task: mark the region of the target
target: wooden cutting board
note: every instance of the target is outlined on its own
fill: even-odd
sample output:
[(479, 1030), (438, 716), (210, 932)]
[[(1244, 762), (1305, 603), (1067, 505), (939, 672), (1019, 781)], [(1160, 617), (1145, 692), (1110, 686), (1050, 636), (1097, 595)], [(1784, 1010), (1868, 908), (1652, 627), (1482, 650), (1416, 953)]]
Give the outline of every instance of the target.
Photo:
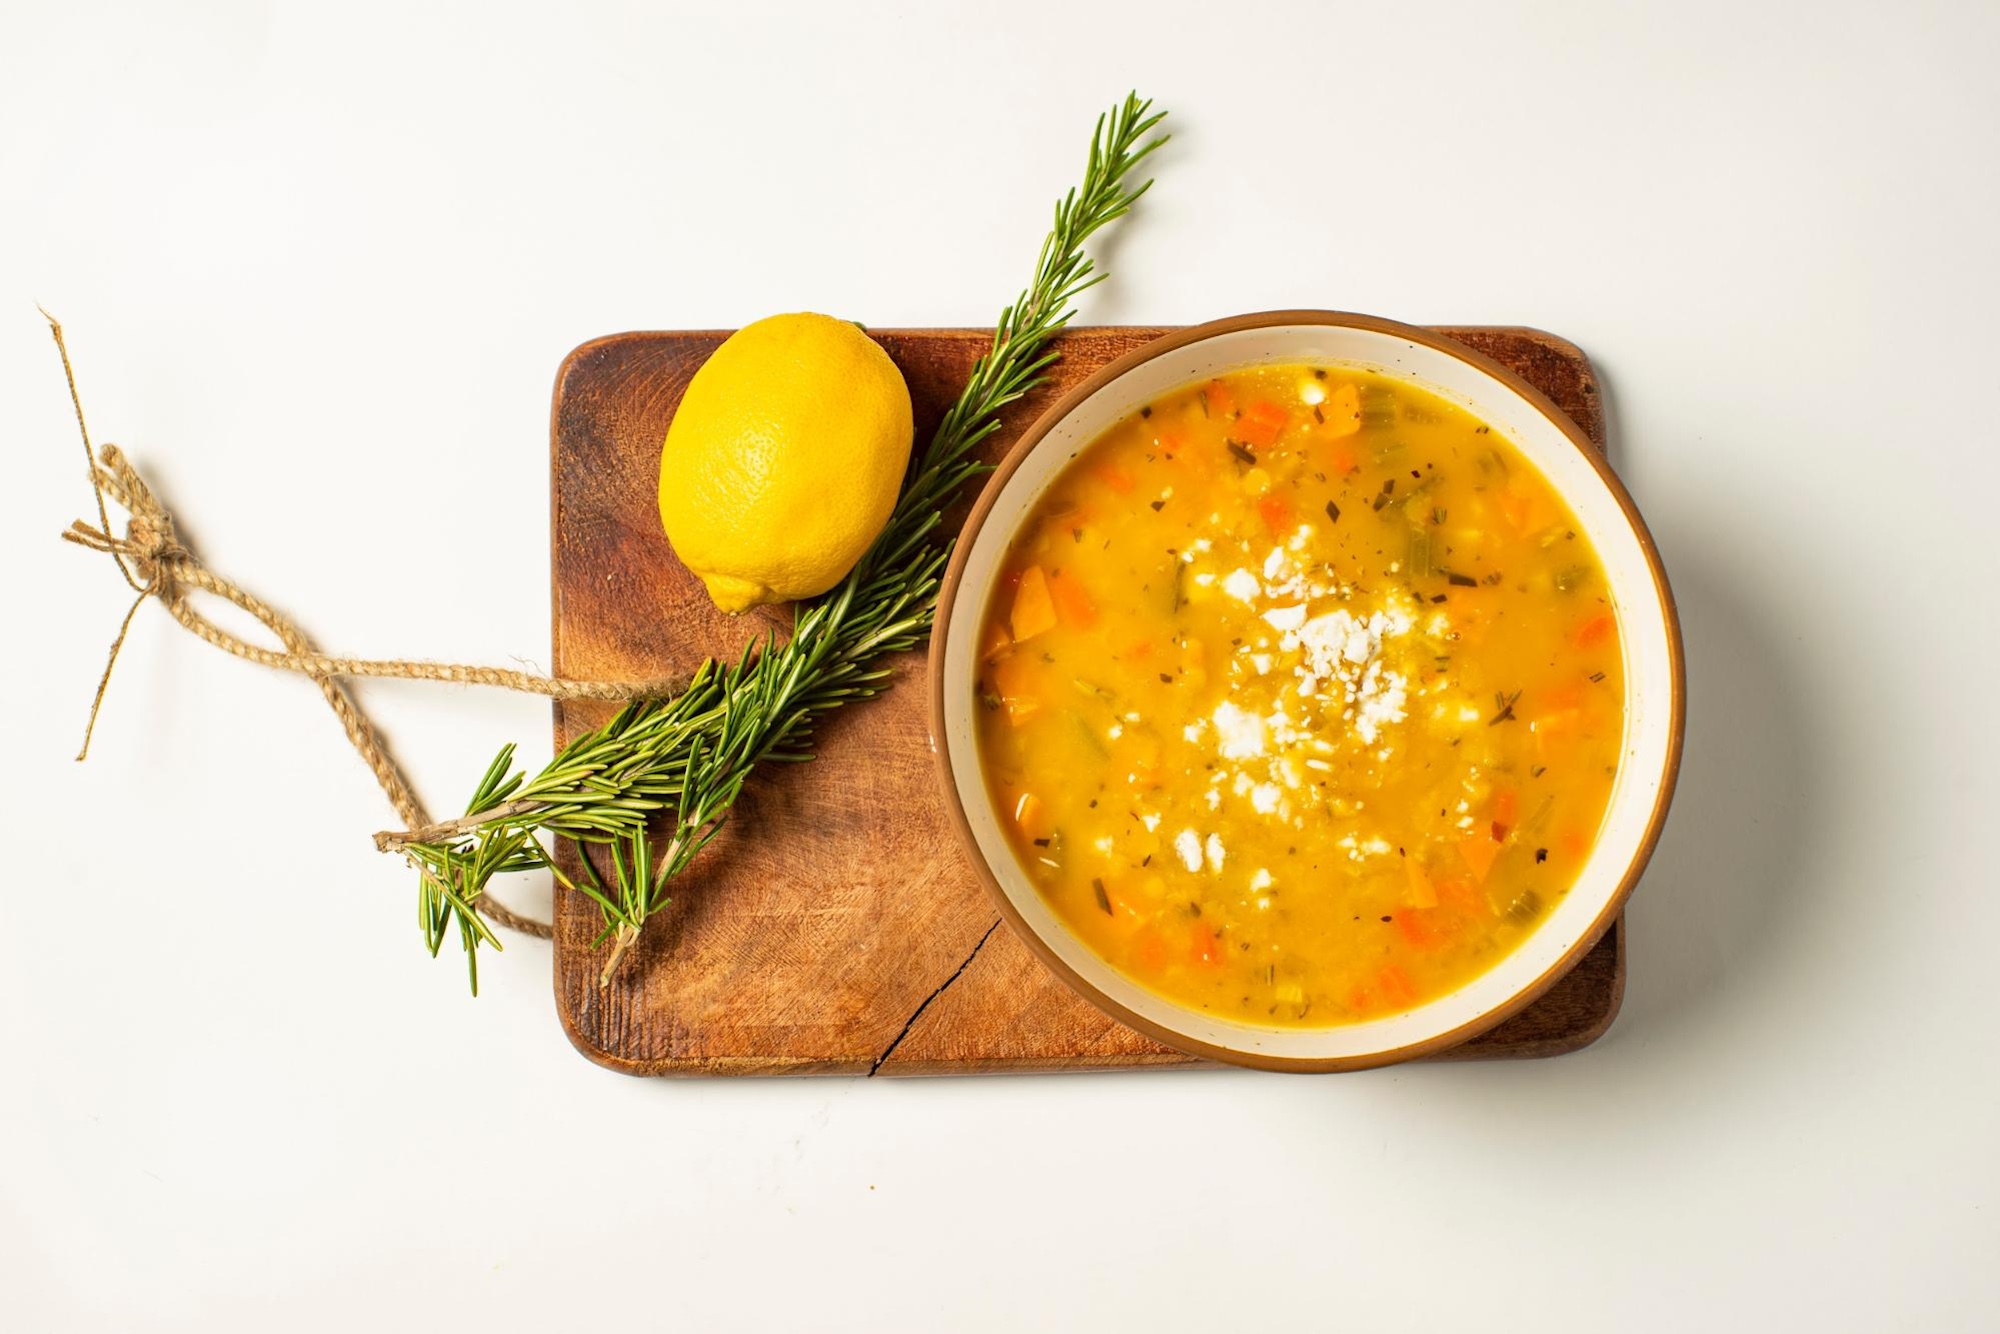
[[(599, 912), (582, 894), (557, 892), (554, 990), (562, 1023), (579, 1050), (609, 1068), (644, 1075), (939, 1074), (1179, 1067), (1200, 1064), (1106, 1018), (1059, 983), (999, 921), (946, 824), (928, 739), (920, 652), (897, 663), (899, 683), (885, 697), (832, 714), (818, 730), (815, 763), (770, 769), (747, 785), (723, 834), (686, 876), (609, 987), (600, 990)], [(657, 452), (686, 383), (726, 333), (666, 332), (616, 335), (577, 348), (558, 371), (552, 417), (553, 665), (559, 676), (632, 679), (691, 671), (705, 656), (735, 656), (750, 637), (790, 626), (788, 611), (725, 618), (675, 558), (656, 519)], [(1497, 1029), (1431, 1059), (1540, 1057), (1574, 1051), (1601, 1036), (1619, 1009), (1625, 971), (1623, 918), (1548, 994)], [(1445, 328), (1445, 332), (1513, 368), (1555, 400), (1602, 448), (1603, 417), (1593, 370), (1578, 348), (1549, 334), (1521, 328)], [(874, 331), (909, 381), (920, 445), (957, 393), (990, 334), (971, 330)], [(997, 459), (1047, 405), (1098, 367), (1166, 331), (1146, 328), (1087, 328), (1064, 334), (1052, 383), (1011, 412), (985, 452)], [(610, 716), (601, 704), (556, 704), (557, 747)]]

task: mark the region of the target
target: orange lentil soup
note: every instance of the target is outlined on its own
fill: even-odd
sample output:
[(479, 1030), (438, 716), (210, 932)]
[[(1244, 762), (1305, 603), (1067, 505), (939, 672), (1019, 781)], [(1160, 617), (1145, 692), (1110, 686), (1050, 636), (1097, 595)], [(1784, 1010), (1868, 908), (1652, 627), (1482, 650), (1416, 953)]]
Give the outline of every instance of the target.
[(1178, 1003), (1241, 1021), (1319, 1027), (1397, 1013), (1462, 986), (1516, 947), (1577, 878), (1607, 806), (1622, 742), (1622, 666), (1616, 625), (1601, 564), (1563, 501), (1512, 446), (1463, 410), (1403, 381), (1363, 371), (1291, 366), (1241, 371), (1164, 396), (1097, 438), (1061, 473), (1029, 516), (988, 599), (979, 649), (979, 750), (991, 797), (1025, 870), (1074, 933), (1127, 975)]

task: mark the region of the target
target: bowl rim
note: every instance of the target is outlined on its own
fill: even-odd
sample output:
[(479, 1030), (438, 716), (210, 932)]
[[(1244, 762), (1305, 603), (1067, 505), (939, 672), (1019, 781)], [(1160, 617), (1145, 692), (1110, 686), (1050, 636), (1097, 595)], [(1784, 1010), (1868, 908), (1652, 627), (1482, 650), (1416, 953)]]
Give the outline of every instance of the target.
[[(1372, 1068), (1411, 1060), (1458, 1045), (1499, 1025), (1541, 997), (1602, 937), (1624, 907), (1656, 848), (1678, 782), (1685, 732), (1685, 660), (1678, 611), (1655, 541), (1622, 481), (1610, 467), (1606, 456), (1546, 394), (1494, 359), (1434, 330), (1359, 313), (1314, 309), (1288, 309), (1248, 313), (1178, 328), (1107, 363), (1063, 395), (1026, 429), (989, 476), (958, 535), (942, 581), (927, 660), (929, 732), (952, 829), (986, 893), (1012, 931), (1053, 974), (1102, 1013), (1180, 1052), (1229, 1064), (1272, 1071), (1331, 1072)], [(1057, 424), (1101, 388), (1146, 362), (1196, 343), (1242, 331), (1295, 325), (1346, 326), (1408, 340), (1464, 362), (1520, 395), (1578, 450), (1608, 489), (1641, 549), (1665, 622), (1670, 688), (1667, 746), (1660, 784), (1643, 834), (1616, 887), (1588, 929), (1547, 968), (1503, 1002), (1442, 1034), (1383, 1051), (1325, 1057), (1280, 1056), (1200, 1041), (1133, 1012), (1076, 971), (1024, 920), (977, 843), (951, 761), (945, 698), (945, 649), (953, 610), (976, 539), (1008, 481)]]

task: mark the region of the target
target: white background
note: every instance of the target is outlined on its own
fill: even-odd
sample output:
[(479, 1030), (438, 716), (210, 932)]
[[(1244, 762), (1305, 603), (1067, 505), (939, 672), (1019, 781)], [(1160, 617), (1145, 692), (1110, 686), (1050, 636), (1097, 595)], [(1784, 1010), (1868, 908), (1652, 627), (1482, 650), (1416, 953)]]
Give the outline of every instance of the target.
[[(13, 855), (0, 896), (0, 1323), (16, 1329), (1149, 1328), (1975, 1329), (2000, 1324), (2000, 1119), (1996, 1107), (1995, 440), (2000, 21), (1992, 4), (1092, 5), (715, 6), (91, 5), (8, 0), (0, 15), (0, 565), (6, 576), (2, 787)], [(55, 541), (89, 501), (41, 300), (68, 324), (94, 426), (154, 475), (202, 553), (346, 652), (547, 661), (547, 396), (559, 357), (586, 337), (633, 328), (724, 326), (803, 307), (886, 325), (987, 324), (1021, 283), (1097, 110), (1136, 85), (1175, 113), (1155, 192), (1104, 253), (1116, 275), (1083, 312), (1094, 322), (1183, 322), (1273, 306), (1328, 305), (1419, 321), (1539, 324), (1581, 342), (1607, 378), (1617, 460), (1655, 529), (1682, 602), (1692, 678), (1687, 761), (1671, 826), (1633, 906), (1627, 1008), (1601, 1044), (1565, 1059), (1308, 1079), (1229, 1074), (935, 1081), (636, 1082), (588, 1065), (557, 1028), (544, 945), (513, 942), (469, 1001), (459, 960), (421, 954), (408, 875), (367, 843), (390, 815), (309, 685), (222, 657), (148, 607), (137, 620), (88, 765), (69, 762), (125, 593), (107, 563)], [(434, 806), (452, 806), (502, 739), (546, 754), (547, 706), (490, 692), (382, 684), (364, 690)]]

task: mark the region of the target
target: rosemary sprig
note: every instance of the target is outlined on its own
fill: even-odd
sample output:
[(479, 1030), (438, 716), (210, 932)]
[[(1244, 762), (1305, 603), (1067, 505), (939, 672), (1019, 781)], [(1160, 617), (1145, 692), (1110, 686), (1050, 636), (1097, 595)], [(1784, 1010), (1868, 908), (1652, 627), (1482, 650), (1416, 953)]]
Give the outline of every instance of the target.
[[(1057, 356), (1047, 345), (1073, 316), (1072, 301), (1103, 278), (1082, 250), (1089, 236), (1126, 213), (1151, 184), (1126, 185), (1135, 168), (1167, 139), (1147, 136), (1163, 117), (1133, 93), (1097, 123), (1082, 184), (1060, 200), (1029, 285), (1003, 313), (966, 386), (911, 469), (893, 514), (867, 554), (836, 589), (800, 609), (790, 639), (753, 642), (734, 663), (705, 662), (680, 695), (628, 705), (602, 728), (576, 738), (532, 779), (514, 767), (514, 748), (503, 747), (474, 792), (466, 817), (428, 830), (385, 836), (377, 843), (402, 852), (419, 871), (421, 916), (427, 947), (435, 955), (454, 926), (467, 955), (473, 991), (477, 992), (477, 946), (499, 943), (479, 914), (478, 903), (493, 875), (544, 867), (597, 904), (614, 948), (599, 981), (607, 982), (648, 920), (670, 902), (669, 885), (719, 832), (743, 784), (759, 763), (809, 761), (812, 725), (821, 714), (888, 688), (887, 656), (916, 647), (929, 632), (951, 540), (937, 541), (942, 509), (964, 484), (988, 469), (971, 454), (999, 425), (997, 413), (1038, 387)], [(574, 881), (558, 869), (543, 836), (576, 844), (583, 875)], [(592, 860), (590, 845), (607, 848), (612, 867), (607, 883)], [(665, 819), (663, 850), (654, 854), (654, 818)]]

